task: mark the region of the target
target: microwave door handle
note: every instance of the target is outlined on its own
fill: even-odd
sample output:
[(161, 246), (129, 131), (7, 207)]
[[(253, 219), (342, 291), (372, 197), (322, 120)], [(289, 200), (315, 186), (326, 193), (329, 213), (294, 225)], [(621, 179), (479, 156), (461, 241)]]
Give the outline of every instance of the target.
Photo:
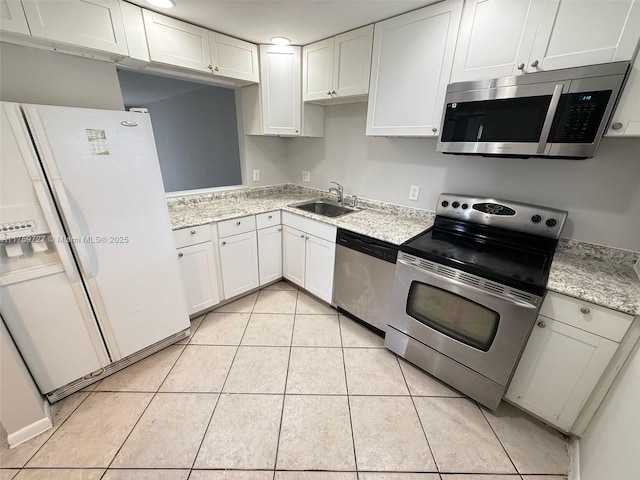
[(537, 148), (537, 154), (543, 154), (545, 151), (549, 134), (554, 120), (563, 89), (563, 84), (556, 84), (550, 103), (540, 136), (540, 139)]

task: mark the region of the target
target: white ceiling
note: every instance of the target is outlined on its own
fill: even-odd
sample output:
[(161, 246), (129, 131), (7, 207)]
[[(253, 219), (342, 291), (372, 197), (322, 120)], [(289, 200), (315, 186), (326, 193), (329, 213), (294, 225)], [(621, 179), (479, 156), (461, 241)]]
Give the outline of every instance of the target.
[(303, 45), (434, 3), (438, 0), (297, 0), (281, 1), (259, 0), (174, 0), (177, 7), (170, 9), (159, 9), (151, 6), (143, 0), (127, 0), (136, 5), (222, 33), (257, 43), (270, 43), (271, 37), (282, 36), (289, 38), (294, 45)]

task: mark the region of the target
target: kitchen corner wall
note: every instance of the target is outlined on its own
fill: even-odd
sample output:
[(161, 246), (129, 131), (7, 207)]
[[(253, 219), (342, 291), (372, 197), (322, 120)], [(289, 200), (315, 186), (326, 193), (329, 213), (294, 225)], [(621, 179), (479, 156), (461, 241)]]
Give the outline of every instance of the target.
[[(438, 195), (444, 191), (482, 195), (538, 204), (568, 210), (569, 220), (563, 231), (563, 237), (639, 251), (640, 249), (640, 139), (622, 138), (604, 138), (595, 158), (584, 160), (524, 159), (493, 158), (444, 155), (436, 152), (437, 140), (420, 138), (365, 137), (367, 104), (360, 103), (325, 107), (325, 137), (316, 139), (302, 138), (288, 140), (287, 156), (294, 183), (323, 189), (329, 187), (329, 181), (334, 180), (344, 185), (346, 193), (434, 211)], [(411, 184), (420, 186), (419, 202), (407, 200)], [(300, 182), (303, 169), (311, 172), (311, 183)]]
[(115, 64), (107, 62), (5, 43), (0, 43), (0, 101), (15, 102), (117, 110), (124, 110)]

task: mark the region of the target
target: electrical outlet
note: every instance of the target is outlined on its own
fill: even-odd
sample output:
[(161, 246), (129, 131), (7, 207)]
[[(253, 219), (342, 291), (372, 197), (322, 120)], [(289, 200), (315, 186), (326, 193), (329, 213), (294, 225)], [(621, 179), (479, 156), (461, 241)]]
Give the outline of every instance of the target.
[(302, 171), (302, 181), (305, 182), (310, 182), (310, 172), (308, 171)]
[(253, 170), (253, 181), (256, 182), (260, 181), (260, 170)]
[(412, 185), (410, 188), (409, 196), (409, 200), (417, 201), (419, 197), (420, 186)]

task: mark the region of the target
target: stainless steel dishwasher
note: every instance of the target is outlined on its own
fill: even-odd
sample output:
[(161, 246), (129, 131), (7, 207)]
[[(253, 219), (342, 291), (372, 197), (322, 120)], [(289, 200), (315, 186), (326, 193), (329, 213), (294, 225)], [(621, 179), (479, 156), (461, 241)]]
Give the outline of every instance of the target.
[(384, 332), (387, 330), (387, 317), (394, 277), (398, 246), (366, 236), (343, 230), (338, 228), (337, 239), (335, 271), (334, 300), (339, 309)]

